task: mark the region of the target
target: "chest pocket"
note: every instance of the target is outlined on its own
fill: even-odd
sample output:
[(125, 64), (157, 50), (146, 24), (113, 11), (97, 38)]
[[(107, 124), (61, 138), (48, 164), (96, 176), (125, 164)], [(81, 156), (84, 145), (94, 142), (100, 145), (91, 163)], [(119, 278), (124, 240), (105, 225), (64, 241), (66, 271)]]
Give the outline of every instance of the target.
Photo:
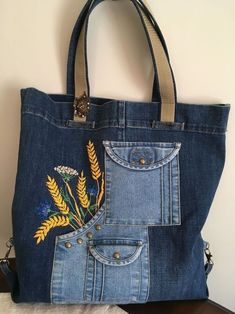
[(181, 224), (180, 206), (180, 184), (179, 153), (182, 143), (146, 142), (125, 142), (103, 141), (105, 149), (105, 187), (106, 211), (105, 224), (112, 224), (141, 225), (177, 225)]

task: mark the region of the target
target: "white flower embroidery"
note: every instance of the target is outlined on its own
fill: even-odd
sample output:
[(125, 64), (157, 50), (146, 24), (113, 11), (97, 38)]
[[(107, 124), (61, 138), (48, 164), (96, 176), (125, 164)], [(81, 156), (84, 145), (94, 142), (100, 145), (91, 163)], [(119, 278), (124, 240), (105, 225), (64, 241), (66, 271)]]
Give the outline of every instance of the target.
[(69, 167), (63, 166), (58, 166), (53, 169), (58, 172), (58, 173), (62, 175), (67, 175), (65, 174), (72, 176), (77, 176), (78, 174), (78, 172), (74, 169)]

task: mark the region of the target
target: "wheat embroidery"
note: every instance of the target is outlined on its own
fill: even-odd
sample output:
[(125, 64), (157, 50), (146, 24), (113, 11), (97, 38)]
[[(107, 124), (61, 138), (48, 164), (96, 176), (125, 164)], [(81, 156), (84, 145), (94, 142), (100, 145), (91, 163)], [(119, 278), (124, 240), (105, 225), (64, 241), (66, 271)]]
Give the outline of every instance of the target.
[(86, 189), (86, 176), (85, 178), (82, 170), (81, 173), (81, 174), (78, 179), (77, 188), (78, 197), (83, 208), (88, 208), (90, 204), (90, 203)]
[(90, 163), (91, 172), (92, 176), (93, 179), (96, 180), (97, 185), (97, 189), (96, 204), (96, 211), (99, 209), (100, 201), (102, 197), (103, 194), (102, 189), (100, 192), (100, 184), (99, 179), (101, 176), (101, 172), (98, 161), (94, 146), (94, 144), (90, 141), (89, 141), (87, 146), (87, 150)]
[(94, 147), (94, 145), (90, 140), (87, 146), (88, 155), (90, 163), (91, 169), (92, 177), (94, 180), (98, 180), (100, 178), (101, 174), (100, 168), (99, 165), (96, 154)]
[(69, 225), (69, 218), (65, 216), (61, 216), (57, 215), (57, 216), (50, 217), (50, 218), (44, 221), (40, 227), (39, 227), (34, 236), (37, 240), (38, 241), (35, 243), (39, 244), (42, 240), (43, 242), (45, 238), (50, 230), (56, 227), (63, 227)]
[[(54, 203), (54, 207), (49, 201), (42, 201), (36, 208), (40, 217), (43, 221), (33, 236), (36, 240), (36, 245), (44, 241), (49, 231), (57, 227), (64, 227), (69, 226), (75, 230), (82, 227), (92, 218), (99, 208), (104, 194), (104, 186), (105, 182), (104, 177), (104, 172), (101, 172), (94, 145), (90, 140), (87, 145), (87, 152), (90, 165), (91, 177), (96, 182), (96, 186), (87, 186), (88, 180), (83, 170), (81, 170), (79, 175), (78, 171), (70, 167), (61, 165), (53, 168), (61, 178), (62, 185), (58, 185), (55, 179), (49, 175), (47, 177), (46, 185), (50, 195)], [(75, 187), (73, 182), (74, 178), (77, 178)], [(74, 193), (74, 189), (76, 189), (76, 193)]]
[(58, 186), (54, 178), (51, 178), (48, 174), (48, 180), (46, 184), (51, 195), (57, 207), (58, 207), (62, 214), (66, 214), (65, 215), (69, 213), (69, 208), (63, 199), (58, 187)]

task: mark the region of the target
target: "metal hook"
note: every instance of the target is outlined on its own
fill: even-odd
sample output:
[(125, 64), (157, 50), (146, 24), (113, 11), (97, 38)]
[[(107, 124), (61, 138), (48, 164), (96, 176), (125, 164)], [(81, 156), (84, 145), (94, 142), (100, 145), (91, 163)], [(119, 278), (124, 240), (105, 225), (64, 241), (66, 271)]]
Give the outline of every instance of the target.
[(6, 243), (6, 247), (8, 248), (4, 258), (2, 259), (0, 259), (0, 263), (5, 263), (9, 264), (9, 255), (13, 246), (14, 246), (13, 239), (13, 237), (11, 237)]

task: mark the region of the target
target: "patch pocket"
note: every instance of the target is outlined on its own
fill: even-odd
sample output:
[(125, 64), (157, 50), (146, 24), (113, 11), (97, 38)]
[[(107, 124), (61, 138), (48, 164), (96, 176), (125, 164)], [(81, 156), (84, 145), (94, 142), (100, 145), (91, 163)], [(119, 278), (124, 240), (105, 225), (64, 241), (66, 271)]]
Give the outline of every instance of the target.
[[(148, 255), (147, 244), (141, 240), (125, 239), (101, 238), (103, 239), (90, 240), (87, 242), (89, 254), (87, 266), (87, 270), (86, 278), (94, 278), (94, 273), (96, 285), (92, 298), (103, 303), (129, 303), (138, 302), (142, 303), (146, 302), (148, 296), (149, 282), (149, 274)], [(89, 281), (87, 281), (86, 288), (86, 299), (90, 301), (92, 300), (89, 292), (92, 287), (89, 287)], [(94, 284), (92, 280), (90, 284)]]
[(179, 153), (182, 143), (148, 142), (126, 142), (102, 141), (105, 148), (105, 202), (106, 206), (105, 221), (106, 224), (146, 225), (153, 225), (168, 226), (181, 224), (180, 203), (180, 184)]

